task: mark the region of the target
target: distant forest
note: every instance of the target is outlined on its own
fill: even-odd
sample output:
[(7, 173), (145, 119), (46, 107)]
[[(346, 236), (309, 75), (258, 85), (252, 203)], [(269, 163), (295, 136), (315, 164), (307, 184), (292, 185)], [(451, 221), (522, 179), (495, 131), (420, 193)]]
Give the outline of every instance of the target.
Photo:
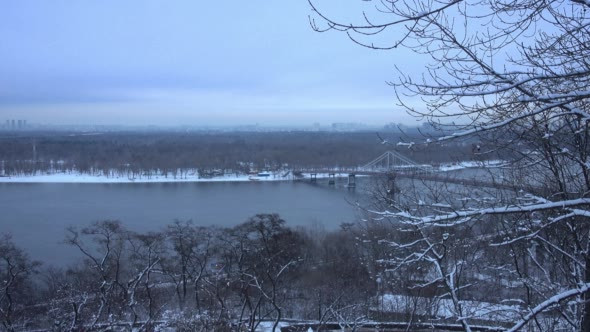
[(474, 159), (479, 145), (478, 140), (463, 141), (434, 146), (397, 146), (397, 142), (423, 138), (422, 133), (415, 130), (408, 133), (394, 132), (307, 132), (303, 131), (285, 132), (122, 132), (94, 133), (66, 132), (5, 132), (0, 137), (0, 159), (4, 175), (31, 174), (41, 171), (63, 172), (74, 171), (99, 174), (115, 171), (120, 173), (137, 172), (161, 173), (174, 172), (180, 169), (198, 169), (203, 170), (220, 169), (238, 172), (246, 172), (252, 169), (268, 169), (313, 167), (361, 166), (386, 151), (395, 149), (417, 162), (434, 164), (453, 161)]

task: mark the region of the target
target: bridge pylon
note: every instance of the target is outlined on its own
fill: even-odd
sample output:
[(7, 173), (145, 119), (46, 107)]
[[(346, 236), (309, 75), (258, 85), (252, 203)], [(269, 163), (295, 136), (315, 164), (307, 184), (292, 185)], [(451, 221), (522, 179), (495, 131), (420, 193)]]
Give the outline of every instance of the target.
[(335, 185), (335, 173), (330, 173), (328, 174), (329, 178), (328, 184), (331, 185)]
[(354, 173), (349, 173), (348, 178), (348, 182), (347, 187), (350, 188), (356, 188), (356, 174)]
[(405, 171), (415, 171), (432, 172), (431, 167), (425, 165), (421, 165), (410, 159), (395, 151), (387, 151), (381, 155), (360, 168), (361, 172), (362, 171), (370, 172), (368, 171), (382, 172)]

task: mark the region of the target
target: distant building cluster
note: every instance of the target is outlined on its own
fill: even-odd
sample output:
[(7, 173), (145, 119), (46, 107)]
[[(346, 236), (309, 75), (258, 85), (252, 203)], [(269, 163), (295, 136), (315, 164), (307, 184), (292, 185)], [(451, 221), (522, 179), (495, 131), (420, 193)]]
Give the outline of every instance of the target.
[(27, 128), (27, 120), (18, 119), (20, 120), (18, 120), (12, 119), (10, 120), (6, 120), (3, 129), (8, 130), (22, 130)]
[(369, 128), (370, 127), (365, 124), (359, 123), (332, 123), (332, 131), (343, 131), (341, 132), (353, 131), (364, 130)]

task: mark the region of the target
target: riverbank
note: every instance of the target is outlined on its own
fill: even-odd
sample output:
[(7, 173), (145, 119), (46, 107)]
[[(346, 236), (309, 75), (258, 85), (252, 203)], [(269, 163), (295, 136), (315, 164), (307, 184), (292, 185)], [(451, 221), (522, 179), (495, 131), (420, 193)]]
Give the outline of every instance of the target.
[[(268, 176), (253, 176), (245, 174), (229, 174), (212, 177), (198, 177), (198, 175), (191, 174), (181, 177), (179, 176), (175, 177), (169, 174), (168, 176), (162, 175), (154, 175), (131, 178), (127, 176), (117, 176), (95, 175), (73, 172), (69, 173), (57, 173), (10, 176), (0, 176), (0, 183), (182, 183), (205, 182), (256, 182), (279, 181), (291, 181), (295, 179), (290, 173), (288, 175), (277, 173), (272, 173)], [(329, 174), (317, 174), (317, 178), (327, 178)], [(305, 178), (309, 178), (309, 174), (303, 174)], [(346, 176), (345, 173), (339, 176)]]
[[(298, 179), (290, 171), (270, 172), (268, 176), (262, 176), (234, 173), (211, 177), (199, 177), (197, 170), (186, 171), (182, 176), (169, 173), (167, 175), (161, 174), (144, 175), (132, 177), (125, 175), (117, 175), (114, 172), (110, 175), (96, 174), (89, 174), (77, 172), (68, 172), (38, 173), (30, 175), (0, 176), (0, 183), (166, 183), (209, 182), (229, 182), (290, 181)], [(472, 168), (478, 168), (501, 167), (504, 161), (498, 160), (483, 161), (485, 162), (473, 161), (464, 161), (453, 163), (439, 165), (437, 170), (441, 172), (446, 172)], [(329, 178), (329, 173), (317, 173), (316, 178)], [(335, 177), (346, 177), (349, 173), (336, 173)], [(304, 173), (302, 178), (309, 178), (310, 174)]]

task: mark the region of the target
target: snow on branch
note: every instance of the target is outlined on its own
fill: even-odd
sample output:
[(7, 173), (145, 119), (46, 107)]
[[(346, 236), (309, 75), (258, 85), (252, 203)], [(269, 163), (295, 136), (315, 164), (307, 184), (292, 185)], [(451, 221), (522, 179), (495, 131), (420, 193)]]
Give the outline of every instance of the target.
[(568, 290), (556, 295), (537, 305), (537, 306), (530, 310), (530, 313), (528, 314), (516, 324), (505, 332), (512, 332), (520, 330), (524, 326), (537, 315), (552, 306), (555, 305), (564, 300), (572, 297), (584, 294), (590, 290), (590, 283), (587, 283), (582, 286), (578, 288)]
[[(472, 135), (481, 132), (488, 131), (501, 128), (519, 120), (525, 119), (545, 112), (553, 108), (565, 106), (571, 102), (566, 100), (550, 103), (532, 112), (530, 112), (506, 119), (505, 120), (487, 125), (477, 126), (471, 129), (438, 138), (438, 142)], [(590, 114), (574, 107), (571, 111), (560, 114), (560, 116), (571, 115), (575, 115), (580, 116), (590, 121)]]
[[(557, 201), (555, 202), (546, 202), (534, 204), (506, 206), (453, 212), (448, 214), (420, 217), (413, 216), (406, 212), (394, 213), (388, 211), (384, 212), (373, 212), (379, 215), (390, 217), (399, 217), (414, 220), (413, 222), (407, 222), (416, 225), (428, 225), (446, 227), (453, 226), (464, 222), (473, 217), (486, 215), (509, 214), (547, 210), (563, 208), (569, 208), (577, 206), (590, 205), (590, 198), (580, 198), (578, 199)], [(590, 217), (590, 211), (578, 210), (577, 215), (581, 216)], [(457, 219), (462, 219), (457, 222), (451, 223), (442, 223), (446, 221), (456, 220)]]
[(574, 209), (573, 211), (567, 214), (559, 216), (555, 218), (551, 218), (548, 223), (544, 224), (538, 229), (531, 233), (513, 238), (506, 241), (490, 244), (493, 246), (499, 246), (506, 245), (518, 242), (518, 241), (531, 239), (537, 237), (539, 233), (543, 230), (548, 228), (553, 225), (563, 220), (579, 216), (584, 217), (590, 217), (590, 211), (587, 211), (578, 209)]

